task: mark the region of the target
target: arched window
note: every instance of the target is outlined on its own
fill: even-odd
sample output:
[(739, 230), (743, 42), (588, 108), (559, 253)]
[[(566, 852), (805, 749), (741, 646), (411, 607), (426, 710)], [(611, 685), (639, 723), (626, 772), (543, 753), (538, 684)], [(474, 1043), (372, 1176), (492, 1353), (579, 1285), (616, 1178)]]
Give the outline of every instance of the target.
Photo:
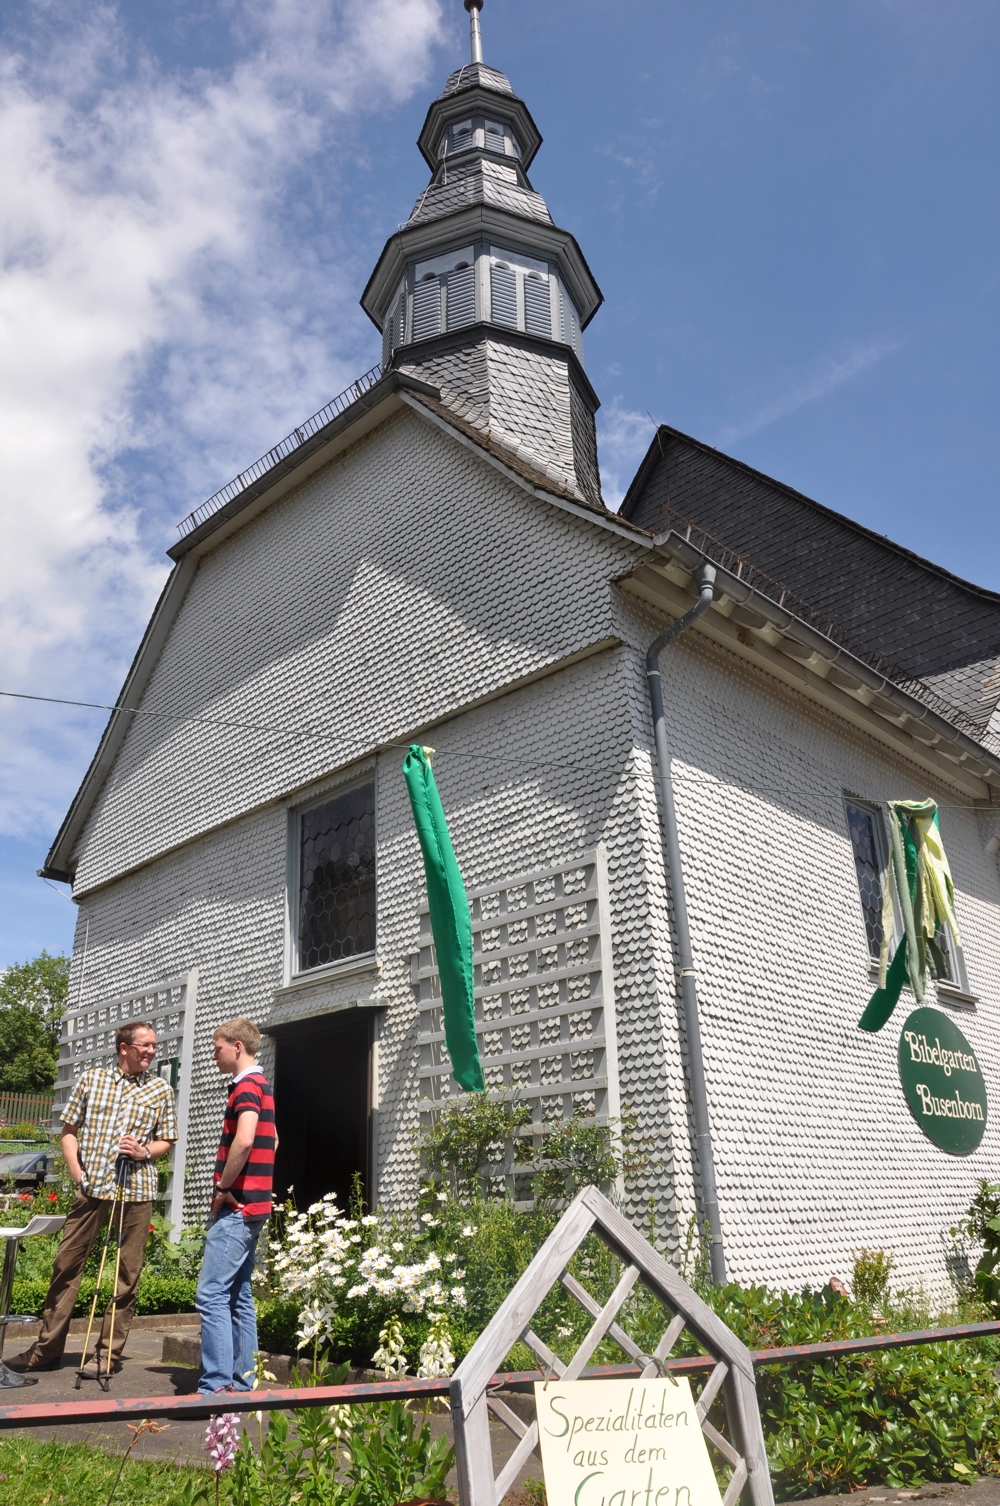
[(485, 149), (503, 155), (506, 151), (504, 136), (504, 128), (502, 124), (487, 120), (485, 124)]
[(451, 128), (451, 140), (449, 150), (449, 156), (469, 150), (473, 147), (473, 123), (471, 119), (454, 124)]

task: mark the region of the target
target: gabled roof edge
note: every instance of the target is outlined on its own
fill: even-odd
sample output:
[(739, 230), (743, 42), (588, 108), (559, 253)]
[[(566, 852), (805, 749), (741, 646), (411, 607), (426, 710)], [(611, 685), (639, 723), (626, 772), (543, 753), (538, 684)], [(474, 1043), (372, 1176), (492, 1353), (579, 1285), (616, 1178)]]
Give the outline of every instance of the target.
[(74, 874), (71, 865), (73, 850), (132, 722), (127, 707), (141, 698), (195, 572), (197, 562), (189, 556), (176, 564), (167, 579), (142, 638), (92, 760), (55, 838), (39, 876), (63, 882), (72, 882)]
[(628, 489), (619, 510), (622, 516), (628, 516), (627, 510), (633, 505), (658, 458), (666, 458), (662, 448), (661, 434), (679, 440), (706, 454), (711, 456), (824, 515), (837, 523), (927, 571), (990, 603), (1000, 606), (1000, 594), (969, 581), (846, 515), (800, 492), (789, 485), (714, 447), (667, 424), (661, 424)]
[(227, 503), (215, 511), (166, 551), (169, 557), (179, 560), (246, 507), (296, 470), (333, 439), (346, 432), (362, 417), (376, 408), (397, 390), (407, 389), (435, 397), (440, 397), (439, 389), (406, 373), (390, 370), (348, 407), (241, 491)]

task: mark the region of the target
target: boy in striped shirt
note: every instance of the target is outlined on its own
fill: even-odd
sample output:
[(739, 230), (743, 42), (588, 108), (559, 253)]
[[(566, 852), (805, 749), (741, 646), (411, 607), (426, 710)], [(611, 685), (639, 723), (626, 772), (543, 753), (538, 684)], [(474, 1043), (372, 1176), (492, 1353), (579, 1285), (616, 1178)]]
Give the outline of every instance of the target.
[(220, 1072), (231, 1076), (221, 1138), (213, 1178), (211, 1217), (196, 1296), (196, 1307), (201, 1317), (202, 1372), (198, 1390), (203, 1393), (252, 1390), (257, 1342), (256, 1318), (251, 1283), (260, 1233), (270, 1213), (274, 1159), (277, 1143), (272, 1092), (256, 1061), (262, 1033), (246, 1018), (237, 1018), (220, 1025), (214, 1033), (214, 1058)]

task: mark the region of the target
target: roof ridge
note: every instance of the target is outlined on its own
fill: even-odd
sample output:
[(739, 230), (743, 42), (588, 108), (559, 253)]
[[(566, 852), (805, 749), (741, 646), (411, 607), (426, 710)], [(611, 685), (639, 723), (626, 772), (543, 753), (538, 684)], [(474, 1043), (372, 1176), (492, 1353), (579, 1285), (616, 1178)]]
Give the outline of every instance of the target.
[(621, 508), (622, 515), (627, 516), (625, 509), (651, 467), (649, 463), (663, 453), (657, 442), (661, 433), (682, 441), (805, 504), (851, 530), (945, 580), (976, 596), (1000, 607), (1000, 592), (971, 582), (905, 546), (806, 494), (728, 453), (668, 424), (661, 424), (627, 492)]

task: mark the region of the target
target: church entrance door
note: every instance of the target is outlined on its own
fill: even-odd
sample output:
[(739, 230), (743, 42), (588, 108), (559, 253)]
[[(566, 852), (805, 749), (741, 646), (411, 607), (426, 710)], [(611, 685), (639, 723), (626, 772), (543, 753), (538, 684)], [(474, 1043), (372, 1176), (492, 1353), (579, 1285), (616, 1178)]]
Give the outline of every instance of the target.
[(300, 1212), (329, 1192), (335, 1192), (340, 1210), (347, 1212), (354, 1175), (359, 1173), (366, 1196), (369, 1186), (372, 1020), (369, 1014), (352, 1009), (272, 1028), (276, 1048), (274, 1089), (279, 1143), (275, 1167), (275, 1194), (280, 1201), (290, 1194)]

